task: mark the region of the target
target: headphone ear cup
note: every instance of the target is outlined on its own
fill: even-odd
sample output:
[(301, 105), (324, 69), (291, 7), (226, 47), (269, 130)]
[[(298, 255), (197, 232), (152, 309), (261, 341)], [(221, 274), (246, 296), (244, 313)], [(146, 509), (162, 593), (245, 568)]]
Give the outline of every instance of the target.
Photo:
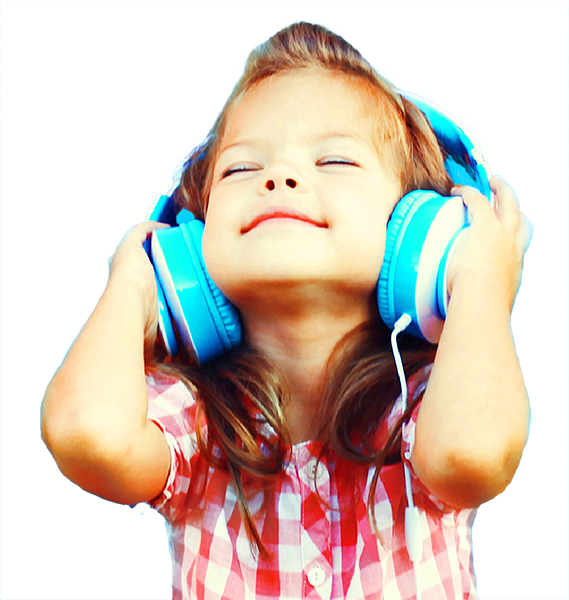
[(243, 342), (241, 323), (237, 309), (222, 293), (212, 280), (208, 272), (204, 261), (202, 249), (202, 242), (204, 227), (204, 223), (196, 219), (186, 224), (182, 224), (180, 228), (189, 248), (197, 272), (200, 279), (200, 283), (211, 317), (215, 323), (216, 329), (224, 353)]
[(453, 244), (457, 234), (466, 224), (466, 210), (460, 197), (443, 197), (435, 192), (418, 190), (406, 195), (397, 205), (388, 224), (384, 259), (378, 282), (377, 295), (380, 314), (385, 323), (391, 328), (403, 314), (408, 314), (412, 321), (407, 331), (432, 343), (439, 342), (445, 315), (440, 309), (446, 306), (446, 272), (452, 253), (448, 251)]
[[(204, 226), (202, 221), (194, 220), (189, 223), (183, 223), (178, 227), (155, 230), (152, 235), (152, 259), (157, 277), (163, 289), (166, 303), (171, 314), (179, 337), (182, 344), (198, 363), (202, 364), (226, 352), (241, 342), (242, 338), (241, 327), (237, 311), (233, 305), (224, 297), (207, 274), (201, 250), (201, 244)], [(166, 339), (168, 334), (162, 329), (162, 335)]]
[(405, 229), (404, 225), (411, 209), (420, 198), (421, 192), (412, 192), (403, 197), (395, 206), (387, 226), (384, 257), (379, 277), (377, 291), (378, 306), (381, 318), (389, 328), (393, 328), (396, 321), (401, 315), (397, 314), (395, 306), (395, 292), (394, 294), (397, 257)]
[(158, 311), (158, 329), (161, 334), (166, 349), (169, 355), (174, 356), (179, 355), (179, 346), (174, 323), (165, 295), (160, 278), (155, 270), (155, 276), (157, 289)]

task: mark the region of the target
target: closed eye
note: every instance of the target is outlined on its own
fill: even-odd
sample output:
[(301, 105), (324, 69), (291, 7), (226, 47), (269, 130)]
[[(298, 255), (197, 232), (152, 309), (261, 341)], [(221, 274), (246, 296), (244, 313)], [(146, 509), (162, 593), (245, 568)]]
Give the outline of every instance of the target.
[(360, 166), (356, 162), (350, 159), (339, 157), (329, 157), (322, 159), (317, 162), (317, 166), (339, 165), (352, 166)]
[(232, 166), (223, 171), (221, 175), (221, 180), (234, 174), (254, 171), (261, 169), (258, 165), (247, 163), (243, 164), (240, 164)]

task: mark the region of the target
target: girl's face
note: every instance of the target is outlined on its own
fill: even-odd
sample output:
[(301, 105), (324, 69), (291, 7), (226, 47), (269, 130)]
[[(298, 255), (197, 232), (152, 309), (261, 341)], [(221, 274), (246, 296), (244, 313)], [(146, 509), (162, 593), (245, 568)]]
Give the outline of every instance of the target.
[(372, 100), (348, 79), (321, 69), (311, 68), (291, 71), (263, 81), (245, 93), (231, 111), (215, 165), (203, 240), (203, 252), (208, 271), (222, 292), (239, 307), (241, 301), (271, 290), (306, 289), (344, 293), (368, 304), (376, 285), (384, 254), (386, 227), (390, 215), (400, 196), (400, 182), (375, 141)]

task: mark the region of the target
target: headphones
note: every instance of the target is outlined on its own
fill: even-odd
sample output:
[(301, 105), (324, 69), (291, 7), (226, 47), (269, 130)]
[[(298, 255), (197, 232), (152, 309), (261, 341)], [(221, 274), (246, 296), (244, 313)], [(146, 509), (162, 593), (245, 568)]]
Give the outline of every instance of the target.
[[(439, 340), (448, 306), (447, 273), (450, 260), (461, 235), (469, 224), (467, 211), (460, 196), (444, 197), (432, 191), (416, 190), (404, 196), (396, 206), (388, 223), (384, 258), (377, 286), (377, 300), (381, 318), (392, 330), (396, 321), (405, 313), (412, 317), (407, 332), (435, 344)], [(171, 197), (162, 194), (149, 210), (147, 219), (167, 223), (173, 227), (153, 231), (147, 250), (155, 270), (158, 293), (159, 330), (168, 354), (179, 355), (180, 345), (201, 365), (242, 343), (242, 330), (237, 310), (219, 290), (209, 276), (205, 266), (201, 249), (204, 224), (188, 211), (177, 206)], [(445, 167), (455, 184), (474, 186), (493, 203), (492, 193), (489, 184), (490, 172), (475, 141), (449, 113), (419, 97), (405, 93), (406, 97), (417, 105), (430, 123), (445, 157)]]

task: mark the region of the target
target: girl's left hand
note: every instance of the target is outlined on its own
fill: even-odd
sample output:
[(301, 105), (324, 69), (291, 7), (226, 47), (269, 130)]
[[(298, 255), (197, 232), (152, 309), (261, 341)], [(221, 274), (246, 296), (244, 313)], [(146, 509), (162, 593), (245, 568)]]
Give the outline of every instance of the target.
[(511, 312), (521, 281), (523, 259), (531, 240), (533, 228), (527, 217), (520, 211), (518, 199), (512, 187), (500, 177), (495, 176), (490, 181), (490, 186), (496, 197), (494, 209), (485, 196), (474, 188), (466, 186), (455, 186), (451, 191), (451, 195), (460, 195), (471, 216), (472, 220), (457, 248), (449, 266), (448, 283), (450, 296), (458, 280), (464, 278), (477, 278), (481, 282), (492, 286), (493, 292), (503, 292), (504, 300)]
[(520, 285), (524, 256), (531, 238), (531, 224), (521, 212), (514, 190), (502, 178), (494, 177), (489, 184), (495, 195), (495, 207), (476, 189), (464, 186), (453, 188), (452, 193), (461, 196), (472, 219), (471, 225), (466, 228), (449, 266), (448, 278), (451, 297), (431, 376), (420, 407), (412, 462), (418, 477), (433, 494), (448, 504), (459, 508), (476, 507), (501, 493), (511, 481), (519, 464), (527, 438), (529, 423), (529, 402), (511, 331), (511, 311)]

